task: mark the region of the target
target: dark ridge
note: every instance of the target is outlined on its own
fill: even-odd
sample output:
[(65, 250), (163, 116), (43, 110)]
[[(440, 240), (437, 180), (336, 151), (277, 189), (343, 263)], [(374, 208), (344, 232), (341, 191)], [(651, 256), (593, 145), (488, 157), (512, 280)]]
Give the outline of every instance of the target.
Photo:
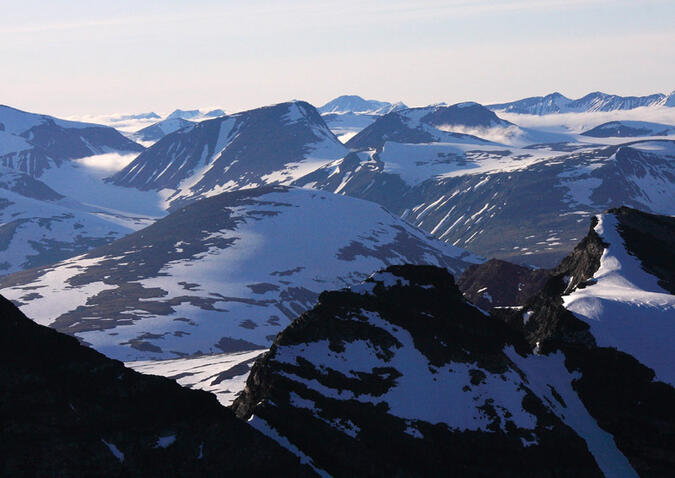
[[(563, 307), (562, 294), (577, 287), (583, 287), (585, 282), (591, 278), (600, 265), (600, 259), (606, 246), (594, 229), (597, 223), (597, 218), (593, 216), (588, 234), (560, 264), (553, 270), (538, 294), (528, 300), (520, 311), (500, 311), (495, 315), (522, 333), (531, 347), (538, 347), (544, 353), (556, 350), (564, 344), (574, 344), (586, 347), (595, 347), (595, 340), (590, 333), (588, 324), (576, 318), (573, 314)], [(532, 313), (526, 322), (523, 316)]]
[[(9, 302), (0, 296), (0, 419), (0, 475), (9, 477), (34, 476), (48, 477), (87, 476), (107, 477), (276, 476), (313, 476), (312, 471), (300, 466), (298, 460), (275, 443), (236, 418), (231, 411), (219, 405), (215, 397), (209, 393), (182, 388), (172, 380), (137, 373), (91, 349), (79, 345), (77, 340), (32, 322)], [(174, 442), (163, 448), (157, 444), (161, 437), (174, 437)], [(123, 454), (123, 459), (116, 458), (112, 447)]]

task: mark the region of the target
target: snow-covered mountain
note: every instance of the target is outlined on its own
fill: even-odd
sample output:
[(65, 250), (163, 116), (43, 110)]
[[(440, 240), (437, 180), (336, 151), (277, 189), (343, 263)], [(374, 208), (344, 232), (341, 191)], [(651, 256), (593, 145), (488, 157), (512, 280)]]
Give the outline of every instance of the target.
[(139, 156), (125, 168), (111, 178), (114, 184), (146, 190), (171, 190), (166, 201), (174, 209), (191, 200), (223, 192), (269, 184), (286, 184), (334, 160), (345, 156), (348, 151), (329, 129), (314, 108), (306, 102), (292, 102), (270, 106), (202, 122), (169, 134)]
[(581, 133), (580, 135), (597, 138), (620, 137), (638, 137), (661, 136), (666, 136), (675, 135), (675, 126), (663, 124), (640, 121), (614, 121), (605, 123)]
[(339, 114), (350, 113), (376, 115), (383, 115), (396, 110), (408, 108), (403, 102), (392, 103), (374, 100), (366, 100), (359, 96), (355, 95), (342, 95), (330, 101), (317, 109), (321, 115), (330, 113)]
[(349, 140), (346, 144), (351, 150), (382, 149), (386, 142), (409, 144), (441, 143), (486, 144), (494, 143), (516, 146), (523, 146), (538, 143), (563, 142), (573, 140), (570, 135), (540, 131), (528, 128), (523, 128), (500, 118), (492, 111), (477, 103), (467, 102), (449, 106), (439, 105), (394, 111), (381, 117)]
[(155, 142), (167, 135), (181, 129), (182, 129), (195, 123), (179, 117), (175, 118), (170, 118), (163, 120), (141, 129), (134, 134), (134, 138), (141, 141)]
[(506, 128), (513, 125), (502, 120), (495, 114), (487, 109), (475, 103), (465, 103), (451, 106), (438, 106), (400, 110), (386, 114), (364, 129), (345, 144), (352, 150), (381, 149), (386, 142), (407, 143), (457, 142), (479, 144), (485, 144), (490, 142), (471, 135), (456, 132), (457, 129), (487, 129), (495, 127)]
[(481, 255), (545, 267), (552, 267), (570, 251), (585, 231), (585, 224), (589, 217), (610, 207), (617, 207), (623, 204), (661, 214), (673, 214), (675, 202), (675, 142), (667, 140), (652, 140), (605, 146), (563, 143), (516, 148), (500, 146), (435, 143), (421, 144), (404, 144), (386, 142), (380, 152), (353, 153), (297, 181), (295, 185), (312, 187), (374, 201), (438, 238)]
[(266, 348), (276, 334), (300, 313), (314, 305), (320, 291), (354, 284), (385, 265), (407, 262), (438, 265), (459, 273), (477, 257), (435, 240), (374, 204), (325, 192), (277, 187), (241, 190), (198, 201), (137, 232), (88, 253), (59, 263), (0, 278), (1, 293), (18, 305), (37, 322), (75, 336), (109, 356), (125, 360), (172, 358), (193, 354), (227, 352)]
[(126, 138), (113, 128), (101, 125), (63, 120), (45, 115), (29, 113), (0, 104), (0, 164), (5, 167), (16, 169), (39, 178), (46, 169), (61, 165), (64, 161), (112, 152), (140, 152), (145, 148)]
[(42, 182), (25, 173), (6, 168), (0, 168), (0, 275), (44, 265), (71, 257), (120, 238), (143, 225), (142, 219), (134, 219), (115, 213), (84, 205), (63, 196)]
[(198, 109), (190, 110), (186, 110), (176, 109), (165, 118), (163, 119), (167, 120), (180, 119), (197, 121), (219, 117), (225, 115), (225, 112), (221, 109), (215, 109), (207, 111), (203, 111)]
[(297, 458), (237, 418), (207, 393), (184, 389), (171, 380), (137, 373), (62, 334), (34, 323), (6, 300), (0, 297), (0, 394), (0, 415), (2, 419), (2, 446), (0, 450), (0, 474), (7, 477), (32, 476), (108, 477), (131, 476), (155, 477), (159, 476), (204, 477), (233, 476), (314, 476), (309, 468), (300, 464)]
[(625, 110), (648, 106), (672, 106), (672, 95), (656, 94), (640, 97), (630, 96), (626, 97), (598, 92), (594, 92), (576, 100), (568, 98), (556, 92), (542, 97), (531, 97), (507, 103), (489, 105), (488, 108), (498, 112), (501, 111), (511, 113), (541, 115), (560, 113), (572, 113)]
[(188, 120), (200, 116), (201, 114), (200, 110), (197, 109), (193, 110), (186, 110), (176, 109), (165, 118), (165, 119), (169, 120), (174, 119), (184, 119)]
[(358, 96), (352, 95), (344, 95), (332, 100), (318, 109), (319, 112), (326, 123), (331, 130), (342, 142), (346, 142), (381, 116), (390, 112), (408, 108), (403, 102), (391, 103), (373, 100), (366, 100)]

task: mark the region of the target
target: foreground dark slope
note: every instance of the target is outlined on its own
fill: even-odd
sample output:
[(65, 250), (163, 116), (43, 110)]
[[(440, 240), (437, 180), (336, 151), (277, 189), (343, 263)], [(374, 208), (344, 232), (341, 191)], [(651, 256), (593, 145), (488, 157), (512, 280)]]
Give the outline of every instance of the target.
[(78, 344), (77, 340), (32, 322), (4, 298), (0, 297), (0, 461), (0, 476), (11, 477), (29, 476), (54, 477), (95, 476), (99, 477), (240, 476), (309, 476), (311, 471), (301, 467), (296, 459), (274, 443), (239, 420), (210, 394), (184, 389), (171, 380), (153, 376), (145, 376), (126, 368), (122, 364)]
[[(644, 272), (658, 279), (672, 294), (672, 252), (656, 252), (672, 250), (673, 219), (621, 207), (603, 216), (606, 228), (615, 217), (623, 242), (606, 243), (595, 224), (574, 251), (556, 268), (541, 290), (520, 309), (495, 311), (489, 318), (463, 299), (448, 272), (433, 267), (393, 266), (350, 290), (322, 293), (318, 305), (295, 321), (278, 336), (269, 352), (254, 365), (245, 390), (233, 405), (236, 414), (281, 443), (287, 442), (333, 476), (432, 476), (440, 473), (463, 476), (639, 476), (668, 477), (675, 466), (675, 389), (638, 358), (626, 352), (620, 342), (606, 346), (585, 319), (565, 308), (566, 297), (574, 291), (591, 289), (606, 280), (598, 276), (608, 257), (620, 257), (619, 247), (640, 261)], [(669, 302), (636, 305), (626, 313), (668, 313)], [(620, 327), (625, 323), (610, 315), (600, 320)]]

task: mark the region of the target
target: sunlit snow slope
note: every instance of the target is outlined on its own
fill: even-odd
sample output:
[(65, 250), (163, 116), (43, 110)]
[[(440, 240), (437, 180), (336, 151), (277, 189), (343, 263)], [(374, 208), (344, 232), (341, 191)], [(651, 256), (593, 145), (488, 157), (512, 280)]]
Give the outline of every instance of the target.
[(320, 291), (354, 284), (386, 264), (413, 263), (440, 265), (458, 273), (476, 258), (461, 250), (435, 240), (372, 203), (311, 190), (267, 187), (228, 193), (193, 203), (144, 229), (87, 254), (57, 264), (0, 278), (1, 294), (13, 300), (37, 322), (77, 336), (105, 354), (125, 360), (178, 357), (187, 354), (229, 352), (267, 347), (278, 332), (300, 313), (313, 306)]

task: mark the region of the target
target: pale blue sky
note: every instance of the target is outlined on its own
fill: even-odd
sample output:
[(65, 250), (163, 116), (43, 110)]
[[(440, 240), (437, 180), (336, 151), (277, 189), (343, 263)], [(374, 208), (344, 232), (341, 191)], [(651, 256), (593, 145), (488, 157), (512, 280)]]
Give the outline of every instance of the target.
[(489, 102), (559, 91), (574, 98), (595, 90), (621, 94), (668, 93), (675, 88), (675, 0), (628, 1), (576, 0), (338, 1), (311, 0), (237, 2), (208, 0), (24, 1), (0, 1), (0, 102), (28, 110), (64, 115), (146, 111), (165, 112), (174, 108), (219, 106), (230, 112), (294, 98), (305, 99), (317, 105), (345, 92), (414, 105), (470, 100)]

